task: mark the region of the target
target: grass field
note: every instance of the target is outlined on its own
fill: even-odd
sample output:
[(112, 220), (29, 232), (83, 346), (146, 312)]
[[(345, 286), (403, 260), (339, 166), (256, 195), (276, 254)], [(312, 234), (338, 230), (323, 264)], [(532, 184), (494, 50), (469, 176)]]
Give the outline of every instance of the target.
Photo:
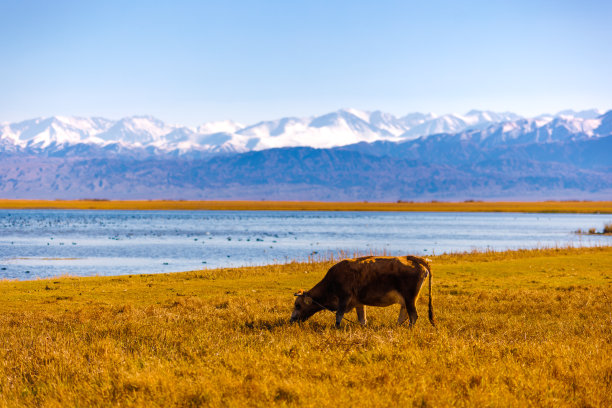
[[(612, 248), (559, 249), (433, 256), (434, 300), (437, 330), (426, 319), (426, 288), (417, 308), (421, 316), (414, 329), (395, 325), (399, 307), (368, 308), (368, 328), (347, 323), (335, 330), (333, 313), (321, 312), (303, 324), (288, 325), (295, 289), (308, 289), (321, 278), (331, 263), (307, 263), (198, 271), (172, 274), (79, 278), (68, 277), (31, 281), (0, 281), (0, 407), (32, 406), (53, 407), (82, 406), (270, 406), (483, 406), (506, 407), (545, 406), (612, 407)], [(353, 311), (347, 318), (356, 321)]]
[(0, 199), (0, 209), (85, 209), (108, 210), (264, 210), (287, 211), (419, 211), (442, 212), (507, 212), (540, 213), (612, 213), (612, 201), (556, 201), (534, 202), (418, 202), (383, 203), (353, 202), (311, 202), (289, 201), (165, 201), (161, 200), (137, 201), (75, 200), (71, 201), (57, 200), (14, 200)]

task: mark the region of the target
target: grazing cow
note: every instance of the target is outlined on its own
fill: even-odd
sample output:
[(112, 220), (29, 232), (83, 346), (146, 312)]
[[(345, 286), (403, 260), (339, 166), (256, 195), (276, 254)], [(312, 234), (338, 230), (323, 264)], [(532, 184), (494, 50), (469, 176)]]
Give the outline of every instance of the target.
[(390, 257), (368, 256), (354, 259), (347, 259), (340, 262), (331, 267), (323, 279), (311, 289), (305, 292), (301, 291), (295, 294), (296, 298), (290, 322), (305, 321), (315, 313), (324, 309), (336, 312), (336, 327), (339, 327), (345, 313), (355, 308), (359, 321), (362, 325), (366, 324), (365, 305), (384, 307), (400, 303), (401, 308), (397, 324), (401, 324), (409, 317), (409, 327), (413, 326), (417, 319), (416, 302), (421, 288), (427, 277), (429, 277), (429, 321), (435, 326), (433, 310), (431, 286), (432, 276), (428, 260), (420, 257), (410, 256)]

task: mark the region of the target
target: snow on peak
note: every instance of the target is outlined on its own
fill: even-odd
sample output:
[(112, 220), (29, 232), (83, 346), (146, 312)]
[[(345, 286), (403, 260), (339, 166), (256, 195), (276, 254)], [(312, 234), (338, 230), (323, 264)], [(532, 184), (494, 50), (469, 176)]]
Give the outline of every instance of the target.
[(347, 108), (349, 109), (341, 109), (340, 112), (342, 112), (343, 111), (355, 116), (362, 120), (366, 122), (370, 122), (370, 112), (360, 110), (352, 108)]
[(248, 126), (228, 120), (208, 122), (194, 128), (177, 125), (169, 125), (151, 116), (134, 116), (113, 120), (96, 117), (86, 118), (58, 116), (46, 118), (38, 118), (15, 123), (0, 123), (0, 145), (10, 145), (43, 149), (51, 146), (81, 144), (98, 145), (106, 149), (127, 149), (131, 147), (146, 148), (155, 151), (173, 151), (236, 152), (280, 147), (303, 146), (326, 148), (363, 142), (386, 141), (405, 141), (436, 134), (454, 134), (481, 131), (478, 136), (485, 139), (500, 134), (507, 140), (515, 138), (526, 132), (535, 132), (542, 137), (548, 137), (555, 132), (577, 132), (590, 137), (598, 133), (602, 122), (600, 112), (594, 109), (580, 112), (568, 110), (560, 112), (556, 115), (542, 115), (528, 120), (513, 113), (472, 110), (462, 115), (456, 114), (411, 113), (400, 117), (380, 111), (370, 111), (348, 108), (313, 117), (287, 117), (269, 121), (264, 121)]
[(589, 119), (596, 119), (603, 114), (603, 111), (596, 109), (591, 109), (579, 111), (571, 110), (573, 109), (569, 109), (558, 112), (555, 116), (560, 117), (568, 118)]
[(16, 123), (4, 125), (1, 129), (0, 137), (7, 137), (13, 139), (16, 144), (21, 146), (30, 145), (35, 145), (41, 147), (45, 147), (55, 144), (94, 143), (99, 141), (95, 136), (110, 125), (110, 121), (104, 120), (100, 118), (86, 118), (55, 116), (53, 117), (32, 119)]
[(201, 125), (197, 128), (197, 133), (204, 134), (227, 133), (234, 133), (241, 129), (245, 127), (245, 126), (239, 123), (234, 122), (230, 120), (224, 120), (222, 121), (218, 121), (208, 122)]
[(103, 140), (108, 141), (120, 140), (129, 143), (146, 144), (160, 141), (164, 135), (172, 132), (174, 128), (167, 125), (163, 122), (151, 116), (134, 116), (121, 119), (106, 131), (96, 135)]

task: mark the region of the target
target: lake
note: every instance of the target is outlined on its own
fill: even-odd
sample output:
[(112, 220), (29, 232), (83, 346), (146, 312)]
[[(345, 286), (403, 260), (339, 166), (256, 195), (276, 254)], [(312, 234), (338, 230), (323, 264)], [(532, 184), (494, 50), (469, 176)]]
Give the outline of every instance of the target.
[(61, 275), (94, 276), (172, 272), (218, 267), (260, 265), (321, 258), (344, 251), (350, 255), (354, 253), (385, 253), (393, 255), (417, 254), (421, 255), (489, 249), (494, 250), (564, 246), (568, 245), (581, 246), (610, 245), (611, 237), (577, 235), (573, 231), (591, 228), (601, 230), (604, 224), (612, 220), (612, 214), (574, 214), (363, 212), (194, 211), (96, 211), (74, 210), (0, 210), (0, 279), (34, 279)]

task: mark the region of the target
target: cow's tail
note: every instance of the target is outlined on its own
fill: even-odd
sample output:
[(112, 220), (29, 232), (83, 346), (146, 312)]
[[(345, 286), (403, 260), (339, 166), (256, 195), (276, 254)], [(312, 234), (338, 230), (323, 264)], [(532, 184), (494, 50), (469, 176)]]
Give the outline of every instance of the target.
[(431, 268), (430, 264), (431, 260), (427, 258), (416, 257), (412, 256), (407, 256), (408, 259), (414, 261), (419, 264), (427, 270), (429, 279), (429, 295), (428, 314), (429, 320), (431, 324), (435, 327), (435, 321), (433, 307), (432, 282), (432, 275)]
[(435, 327), (435, 322), (433, 308), (432, 284), (432, 274), (430, 265), (427, 262), (427, 266), (429, 278), (429, 284), (428, 282), (429, 290), (429, 295), (428, 314), (429, 320), (431, 324)]

